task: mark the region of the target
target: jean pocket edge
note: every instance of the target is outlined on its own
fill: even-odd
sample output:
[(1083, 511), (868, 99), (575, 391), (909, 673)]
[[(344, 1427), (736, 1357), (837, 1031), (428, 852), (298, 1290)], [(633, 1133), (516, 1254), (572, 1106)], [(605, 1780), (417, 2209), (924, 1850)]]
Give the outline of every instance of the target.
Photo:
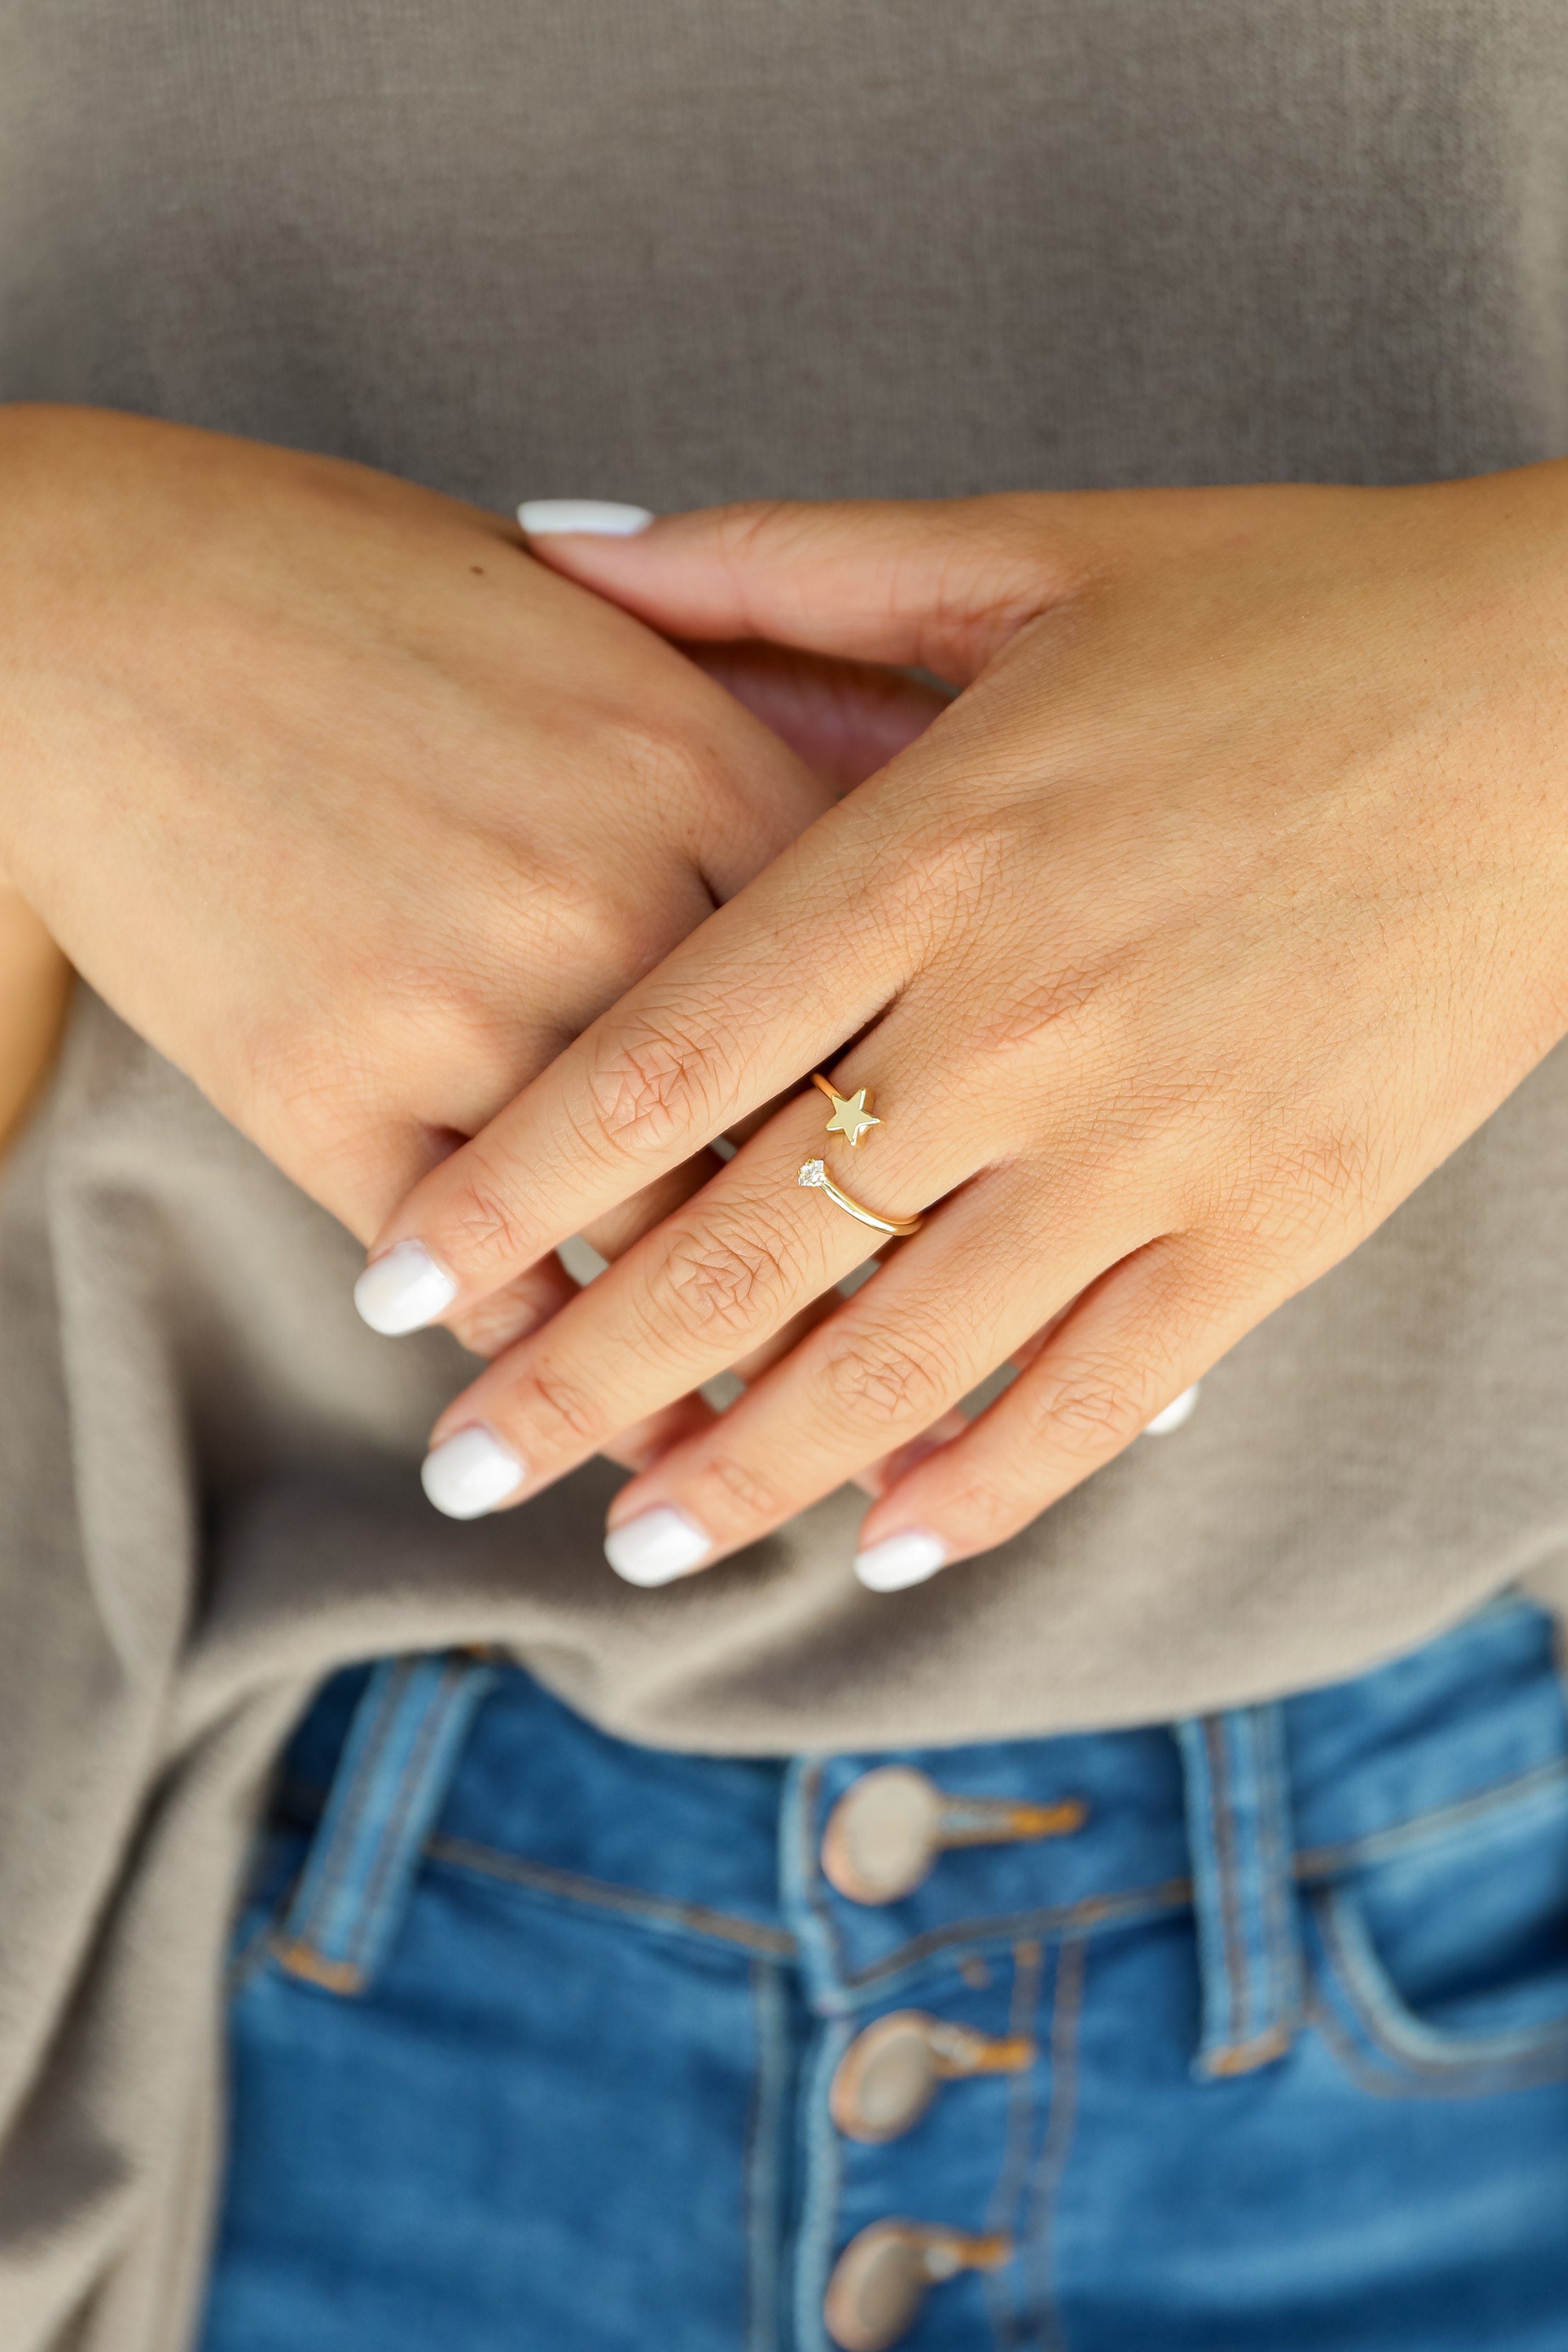
[(1310, 2018), (1340, 2063), (1363, 2088), (1384, 2096), (1484, 2096), (1549, 2084), (1568, 2078), (1568, 2015), (1527, 2027), (1471, 2036), (1430, 2025), (1409, 2008), (1389, 1976), (1365, 1927), (1353, 1892), (1335, 1885), (1316, 1890), (1309, 1902), (1318, 1960)]

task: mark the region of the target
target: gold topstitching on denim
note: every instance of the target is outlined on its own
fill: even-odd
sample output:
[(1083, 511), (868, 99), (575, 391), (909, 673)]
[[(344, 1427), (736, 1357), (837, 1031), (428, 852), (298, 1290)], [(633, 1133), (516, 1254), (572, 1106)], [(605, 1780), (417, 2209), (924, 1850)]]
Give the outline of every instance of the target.
[(429, 1840), (425, 1850), (431, 1859), (595, 1907), (653, 1919), (772, 1957), (792, 1958), (797, 1951), (794, 1938), (787, 1933), (697, 1905), (601, 1882), (549, 1865), (530, 1863), (464, 1839), (437, 1835)]
[(1530, 2046), (1490, 2053), (1474, 2047), (1421, 2052), (1394, 2039), (1358, 1985), (1355, 1965), (1339, 1930), (1333, 1891), (1325, 1890), (1312, 1897), (1313, 1916), (1337, 1986), (1362, 2033), (1388, 2064), (1382, 2071), (1369, 2064), (1346, 2036), (1343, 2026), (1322, 1994), (1313, 1997), (1312, 2019), (1348, 2071), (1363, 2087), (1386, 2096), (1494, 2095), (1563, 2079), (1568, 2074), (1568, 2019), (1553, 2020), (1530, 2037)]
[[(1009, 2236), (1019, 2245), (1022, 2221), (1017, 2208), (1027, 2179), (1040, 2067), (1038, 2051), (1030, 2066), (1012, 2074), (1008, 2083), (1003, 2158), (988, 2205), (984, 2228), (986, 2234)], [(1043, 1973), (1043, 1947), (1038, 1939), (1024, 1939), (1013, 1948), (1014, 1979), (1009, 2004), (1009, 2032), (1011, 2038), (1035, 2040)], [(982, 2284), (998, 2345), (1010, 2348), (1019, 2344), (1014, 2313), (1003, 2307), (1000, 2273), (983, 2273)]]
[(1315, 1993), (1309, 2002), (1304, 2021), (1319, 2034), (1357, 2087), (1372, 2095), (1393, 2099), (1498, 2096), (1562, 2082), (1568, 2077), (1568, 2036), (1551, 2050), (1510, 2061), (1458, 2060), (1453, 2063), (1415, 2061), (1402, 2053), (1391, 2053), (1384, 2065), (1373, 2064), (1355, 2045), (1326, 2001)]
[(1086, 1975), (1087, 1944), (1082, 1937), (1066, 1936), (1059, 1946), (1053, 1990), (1046, 2131), (1041, 2147), (1024, 2251), (1025, 2293), (1031, 2293), (1039, 2315), (1035, 2339), (1041, 2352), (1066, 2352), (1066, 2340), (1053, 2278), (1052, 2231), (1058, 2194), (1065, 2171), (1077, 2119), (1079, 2034)]
[[(1082, 1898), (1075, 1903), (988, 1917), (969, 1917), (918, 1935), (862, 1970), (844, 1970), (835, 1925), (809, 1871), (809, 1895), (831, 1940), (846, 1989), (861, 1991), (956, 1944), (1009, 1944), (1027, 1935), (1082, 1934), (1125, 1925), (1191, 1904), (1191, 1879), (1182, 1877)], [(425, 1849), (450, 1863), (600, 1907), (665, 1917), (779, 1957), (794, 1957), (796, 1946), (789, 1935), (654, 1893), (622, 1887), (465, 1841), (432, 1839)], [(1303, 1849), (1293, 1859), (1294, 1876), (1308, 1883), (1353, 1868), (1393, 1850), (1568, 1780), (1568, 1761), (1540, 1767), (1463, 1800), (1339, 1844)], [(278, 1809), (305, 1828), (323, 1803), (322, 1792), (295, 1782), (279, 1790)]]
[(1296, 1876), (1307, 1882), (1333, 1875), (1379, 1859), (1427, 1838), (1440, 1836), (1449, 1830), (1568, 1781), (1568, 1759), (1540, 1766), (1427, 1812), (1345, 1841), (1298, 1850), (1294, 1865)]

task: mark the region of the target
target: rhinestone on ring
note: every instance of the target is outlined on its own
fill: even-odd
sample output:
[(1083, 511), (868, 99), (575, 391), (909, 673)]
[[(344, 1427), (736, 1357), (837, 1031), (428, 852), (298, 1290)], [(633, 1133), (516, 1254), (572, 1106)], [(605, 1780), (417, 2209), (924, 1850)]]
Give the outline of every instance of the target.
[(823, 1160), (819, 1158), (807, 1160), (799, 1171), (797, 1181), (801, 1187), (822, 1190), (837, 1205), (868, 1227), (888, 1235), (904, 1238), (919, 1230), (924, 1221), (920, 1214), (905, 1221), (888, 1218), (868, 1208), (847, 1194), (830, 1177)]

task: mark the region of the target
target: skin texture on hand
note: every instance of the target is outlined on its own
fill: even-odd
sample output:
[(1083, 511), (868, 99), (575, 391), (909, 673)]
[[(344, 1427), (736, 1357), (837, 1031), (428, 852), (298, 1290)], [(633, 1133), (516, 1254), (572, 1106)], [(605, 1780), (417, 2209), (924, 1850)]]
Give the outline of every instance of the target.
[(868, 1582), (904, 1582), (1004, 1538), (1114, 1454), (1273, 1307), (1343, 1258), (1488, 1116), (1568, 1026), (1568, 468), (1397, 491), (1293, 488), (986, 499), (942, 506), (770, 507), (672, 519), (625, 542), (555, 539), (540, 552), (651, 623), (685, 639), (755, 637), (862, 660), (923, 664), (965, 689), (928, 732), (833, 809), (633, 989), (390, 1220), (376, 1246), (418, 1239), (471, 1302), (509, 1281), (580, 1217), (683, 1164), (710, 1137), (824, 1067), (841, 1094), (871, 1085), (883, 1123), (852, 1159), (824, 1137), (821, 1097), (803, 1092), (545, 1330), (506, 1352), (447, 1412), (434, 1435), (496, 1449), (489, 1501), (520, 1499), (571, 1466), (599, 1438), (781, 1331), (861, 1256), (862, 1234), (796, 1171), (826, 1150), (839, 1182), (890, 1217), (933, 1212), (877, 1276), (782, 1354), (723, 1419), (672, 1446), (616, 1499), (612, 1557), (643, 1582), (710, 1564), (922, 1432), (1005, 1358), (1022, 1373), (966, 1433), (885, 1475), (862, 1535)]
[[(0, 580), (0, 678), (7, 735), (0, 783), (0, 859), (25, 901), (96, 989), (306, 1190), (366, 1240), (414, 1180), (496, 1112), (570, 1040), (852, 782), (925, 724), (937, 701), (904, 682), (793, 655), (704, 647), (716, 679), (636, 620), (538, 564), (512, 523), (368, 469), (160, 423), (74, 408), (0, 410), (0, 483), (7, 525)], [(575, 1294), (549, 1261), (454, 1324), (484, 1354)], [(594, 1238), (612, 1254), (716, 1165), (706, 1155), (609, 1219)], [(804, 758), (745, 706), (747, 695), (800, 737)]]

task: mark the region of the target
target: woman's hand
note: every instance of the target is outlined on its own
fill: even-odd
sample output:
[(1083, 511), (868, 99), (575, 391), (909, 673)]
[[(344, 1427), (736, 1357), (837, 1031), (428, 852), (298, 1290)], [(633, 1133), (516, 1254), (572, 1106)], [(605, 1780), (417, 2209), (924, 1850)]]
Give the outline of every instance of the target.
[[(533, 562), (510, 523), (363, 468), (130, 417), (61, 407), (0, 411), (5, 549), (0, 565), (0, 863), (91, 983), (307, 1190), (367, 1239), (417, 1176), (494, 1114), (567, 1042), (870, 766), (926, 723), (936, 701), (906, 685), (749, 648), (711, 654), (728, 693), (647, 628)], [(572, 1294), (553, 1262), (453, 1320), (486, 1353)], [(701, 1158), (595, 1236), (612, 1251), (716, 1164)], [(833, 782), (812, 771), (736, 698), (776, 715)]]
[(1568, 467), (1551, 467), (1463, 484), (1391, 492), (1301, 488), (993, 499), (943, 506), (754, 509), (674, 519), (620, 543), (559, 539), (540, 552), (661, 628), (689, 637), (753, 635), (878, 662), (923, 663), (967, 688), (924, 738), (836, 808), (639, 984), (396, 1213), (376, 1247), (418, 1242), (471, 1308), (579, 1223), (685, 1161), (711, 1137), (823, 1066), (843, 1097), (870, 1087), (880, 1123), (852, 1152), (807, 1089), (549, 1328), (494, 1363), (439, 1423), (426, 1484), (450, 1507), (522, 1498), (600, 1442), (772, 1333), (863, 1256), (867, 1232), (796, 1172), (818, 1158), (839, 1185), (891, 1220), (932, 1209), (924, 1231), (768, 1370), (722, 1420), (672, 1448), (617, 1497), (609, 1549), (624, 1574), (652, 1583), (730, 1552), (919, 1432), (1009, 1355), (1023, 1372), (967, 1432), (891, 1478), (864, 1525), (862, 1575), (886, 1589), (997, 1543), (1112, 1456), (1250, 1327), (1352, 1249), (1498, 1105), (1568, 1024)]

